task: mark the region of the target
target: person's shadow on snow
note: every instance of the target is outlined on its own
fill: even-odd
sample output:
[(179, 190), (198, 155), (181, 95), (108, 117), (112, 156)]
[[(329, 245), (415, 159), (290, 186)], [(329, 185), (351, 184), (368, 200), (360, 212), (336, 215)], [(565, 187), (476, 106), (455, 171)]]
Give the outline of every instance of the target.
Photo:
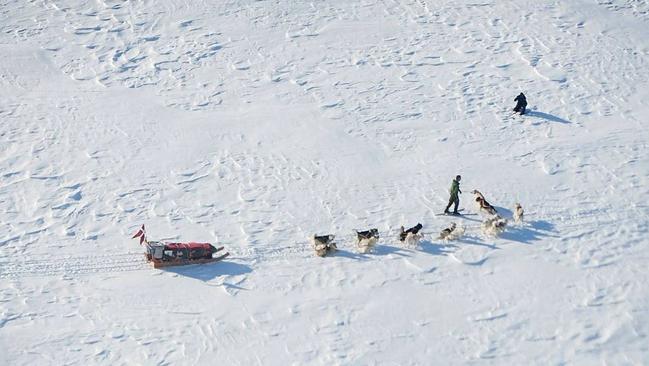
[[(534, 110), (529, 110), (527, 111), (526, 111), (525, 115), (539, 118), (552, 122), (556, 122), (565, 124), (569, 124), (573, 123), (569, 121), (559, 117), (546, 113)], [(539, 123), (535, 123), (533, 124), (537, 124)]]

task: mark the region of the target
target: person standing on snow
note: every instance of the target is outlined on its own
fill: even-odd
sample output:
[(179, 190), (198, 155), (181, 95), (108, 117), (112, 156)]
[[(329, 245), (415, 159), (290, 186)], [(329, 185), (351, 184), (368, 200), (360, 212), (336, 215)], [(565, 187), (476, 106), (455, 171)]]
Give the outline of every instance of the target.
[(448, 210), (453, 203), (454, 205), (454, 209), (453, 214), (459, 214), (458, 210), (459, 202), (459, 194), (462, 193), (459, 187), (461, 176), (457, 175), (453, 181), (450, 190), (450, 196), (448, 204), (444, 211), (445, 214), (448, 214), (450, 212)]
[(525, 114), (527, 103), (525, 95), (522, 92), (513, 100), (517, 102), (517, 103), (514, 109), (512, 110), (515, 112), (520, 112), (521, 115)]

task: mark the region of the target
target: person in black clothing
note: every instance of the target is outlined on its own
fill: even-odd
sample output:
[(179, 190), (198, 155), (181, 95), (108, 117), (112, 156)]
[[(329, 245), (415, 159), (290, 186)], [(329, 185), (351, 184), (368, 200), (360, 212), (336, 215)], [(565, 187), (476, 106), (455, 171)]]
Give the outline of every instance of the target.
[(522, 92), (513, 100), (517, 102), (517, 103), (514, 109), (513, 110), (514, 112), (518, 112), (522, 115), (525, 114), (527, 103), (525, 95)]

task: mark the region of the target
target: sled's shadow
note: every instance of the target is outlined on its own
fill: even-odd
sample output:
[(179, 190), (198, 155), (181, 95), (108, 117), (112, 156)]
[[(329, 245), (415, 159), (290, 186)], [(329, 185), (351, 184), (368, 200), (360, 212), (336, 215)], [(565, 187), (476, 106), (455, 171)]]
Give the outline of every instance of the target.
[(247, 274), (253, 271), (250, 266), (239, 263), (222, 260), (217, 262), (205, 264), (198, 264), (174, 267), (169, 267), (162, 269), (166, 272), (173, 273), (182, 276), (196, 279), (205, 282), (210, 281), (218, 277), (225, 276), (234, 276)]
[(529, 116), (536, 117), (552, 122), (556, 122), (566, 124), (571, 124), (572, 122), (550, 114), (534, 110), (530, 110), (526, 111), (525, 115)]

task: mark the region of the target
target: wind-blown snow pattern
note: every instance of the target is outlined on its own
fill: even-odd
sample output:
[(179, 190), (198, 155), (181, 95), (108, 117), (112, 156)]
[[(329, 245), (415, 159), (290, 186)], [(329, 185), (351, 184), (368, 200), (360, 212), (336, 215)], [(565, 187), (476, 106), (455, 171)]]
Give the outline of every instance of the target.
[[(0, 365), (464, 365), (649, 365), (649, 239), (649, 133), (649, 8), (645, 2), (625, 0), (533, 1), (251, 1), (3, 0), (0, 5)], [(232, 254), (223, 262), (158, 270), (147, 264), (133, 233), (144, 223), (151, 239), (214, 242)], [(506, 219), (517, 201), (525, 208), (525, 221), (494, 237), (481, 235), (481, 215), (439, 216), (448, 201), (448, 188), (454, 176), (461, 173), (461, 205), (467, 214), (476, 213), (470, 191), (478, 188)], [(372, 254), (357, 254), (354, 230), (377, 228), (382, 236)], [(335, 234), (339, 252), (324, 258), (316, 257), (309, 241), (313, 234)], [(418, 248), (405, 248), (397, 239), (400, 226), (409, 227), (422, 222), (424, 239)], [(443, 242), (436, 238), (454, 220), (467, 230), (458, 241)], [(513, 98), (522, 91), (527, 95), (529, 114), (512, 116)]]

